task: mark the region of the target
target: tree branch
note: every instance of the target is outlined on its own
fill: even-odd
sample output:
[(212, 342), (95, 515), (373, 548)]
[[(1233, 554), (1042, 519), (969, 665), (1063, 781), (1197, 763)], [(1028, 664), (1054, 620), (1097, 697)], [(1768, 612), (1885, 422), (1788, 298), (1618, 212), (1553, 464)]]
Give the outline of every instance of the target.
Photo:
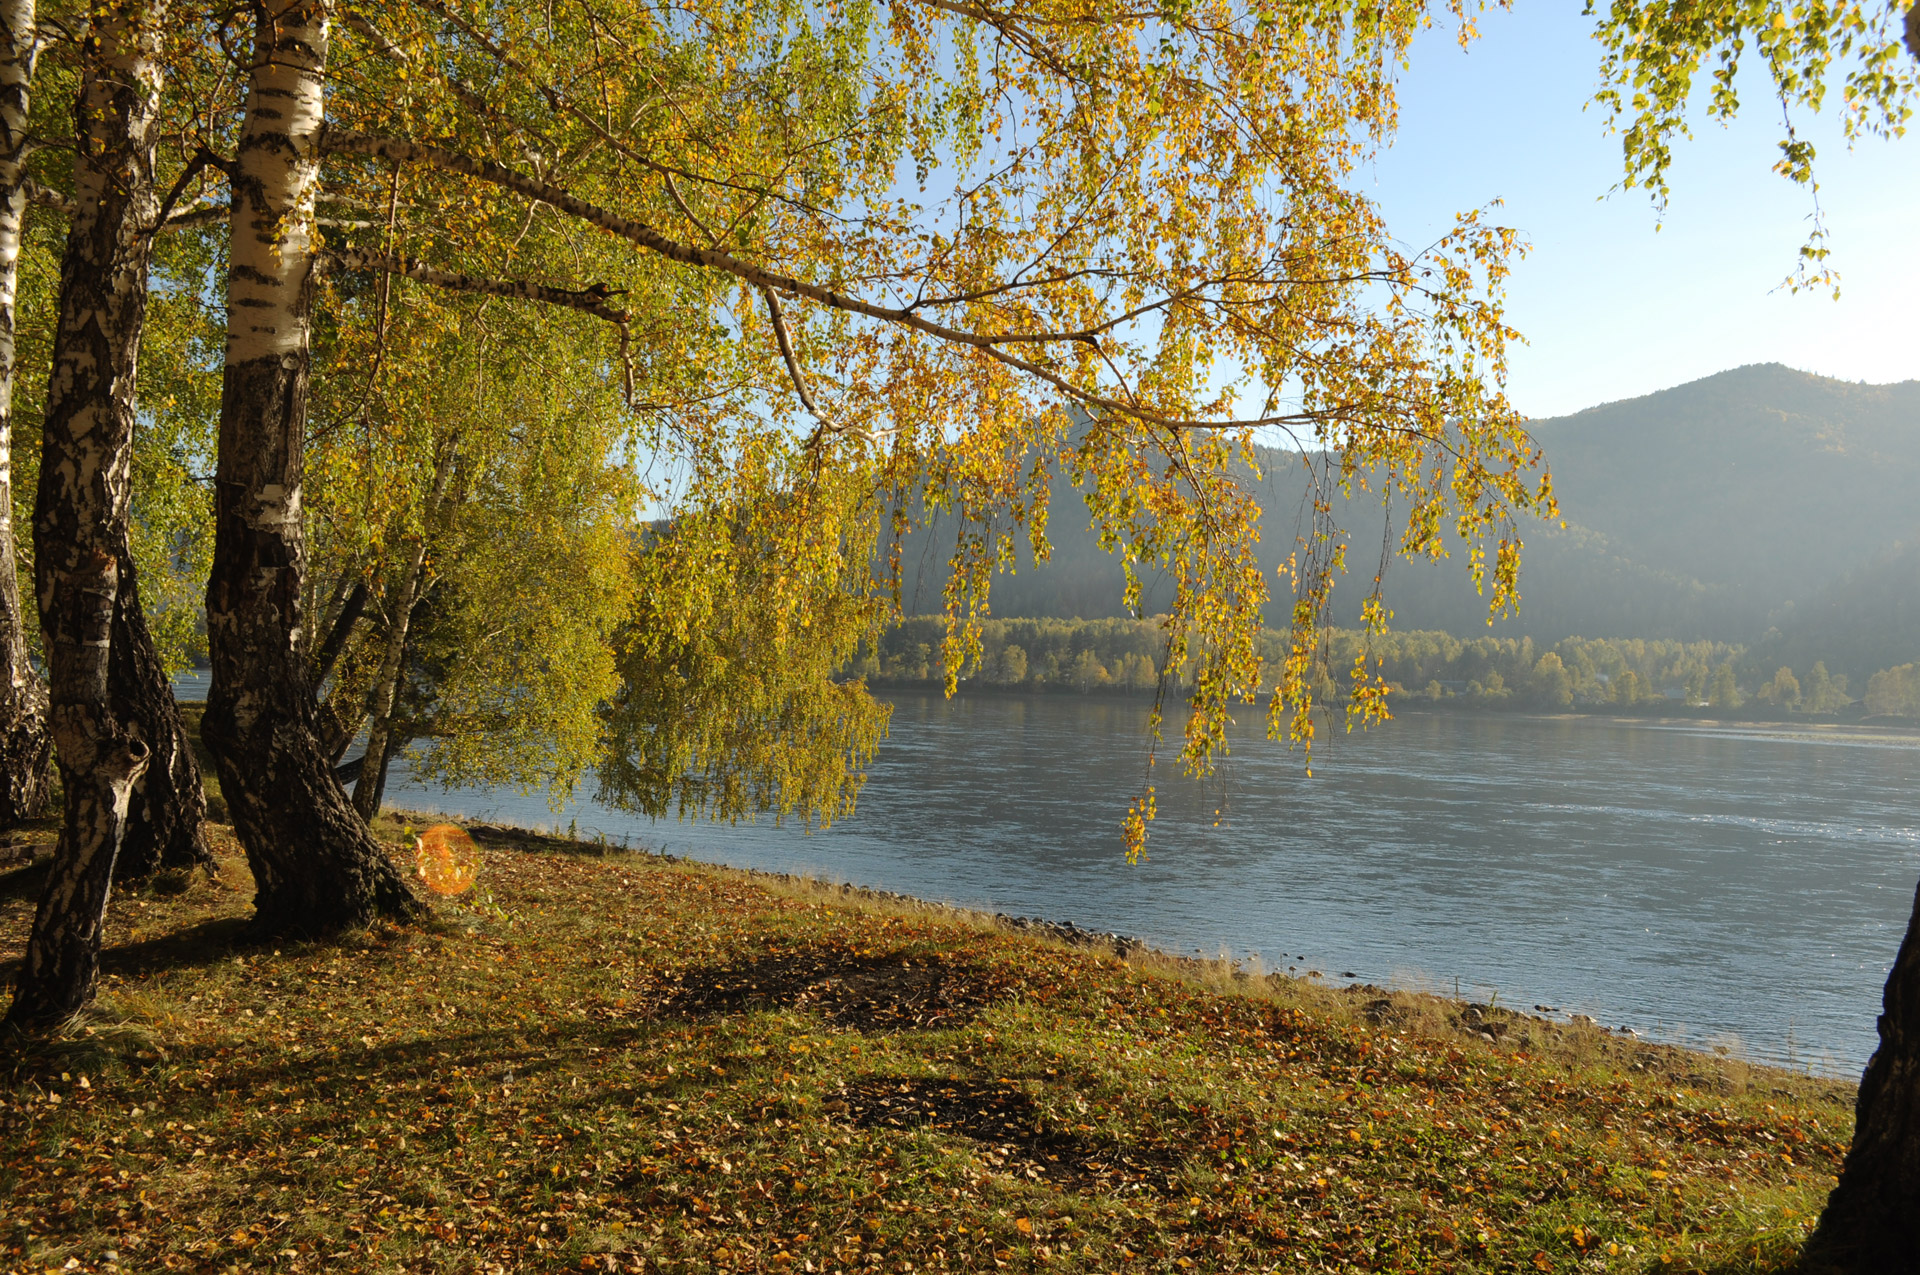
[[(200, 146), (161, 202), (154, 223), (154, 231), (168, 224), (172, 218), (176, 205), (192, 181), (209, 167), (230, 175), (231, 165), (205, 146)], [(196, 209), (192, 213), (203, 213), (210, 210)]]
[(989, 27), (1061, 78), (1071, 81), (1085, 80), (1061, 61), (1043, 42), (1019, 25), (1018, 20), (1011, 15), (999, 14), (978, 5), (947, 0), (917, 0), (924, 6), (973, 20)]
[[(230, 216), (231, 206), (225, 203), (198, 206), (170, 213), (158, 224), (160, 229), (188, 228), (213, 223)], [(73, 201), (64, 194), (31, 178), (25, 178), (21, 184), (30, 203), (71, 216), (75, 209)]]
[(580, 290), (567, 290), (521, 280), (504, 280), (438, 269), (415, 259), (351, 248), (329, 250), (321, 262), (345, 268), (400, 275), (424, 283), (454, 291), (531, 301), (578, 310), (599, 317), (624, 329), (631, 316), (606, 304), (609, 294), (603, 286)]
[(30, 177), (21, 180), (21, 187), (31, 203), (70, 215), (74, 212), (75, 206), (72, 200), (64, 194)]
[(161, 225), (162, 229), (177, 229), (190, 228), (215, 223), (231, 217), (231, 206), (228, 202), (198, 206), (174, 212)]
[(317, 654), (311, 680), (315, 688), (325, 682), (353, 629), (363, 614), (369, 595), (365, 581), (356, 583)]
[(771, 288), (763, 287), (761, 291), (767, 303), (778, 346), (800, 400), (810, 413), (817, 418), (823, 418), (807, 388), (792, 347), (789, 331), (777, 295)]
[(375, 50), (387, 58), (402, 64), (411, 64), (411, 58), (388, 37), (369, 19), (357, 10), (351, 9), (344, 14), (345, 23), (366, 37)]
[[(441, 0), (419, 0), (422, 4), (460, 30), (500, 63), (518, 75), (547, 102), (554, 114), (568, 116), (583, 124), (615, 152), (670, 181), (676, 176), (765, 199), (770, 198), (806, 212), (817, 213), (823, 211), (769, 189), (763, 189), (700, 174), (666, 164), (647, 156), (613, 134), (594, 117), (567, 98), (544, 77), (539, 76)], [(501, 113), (477, 97), (469, 97), (469, 104), (497, 118)], [(463, 97), (472, 93), (455, 81), (449, 81)], [(675, 191), (669, 191), (691, 219), (692, 215)], [(697, 218), (693, 222), (705, 232)]]

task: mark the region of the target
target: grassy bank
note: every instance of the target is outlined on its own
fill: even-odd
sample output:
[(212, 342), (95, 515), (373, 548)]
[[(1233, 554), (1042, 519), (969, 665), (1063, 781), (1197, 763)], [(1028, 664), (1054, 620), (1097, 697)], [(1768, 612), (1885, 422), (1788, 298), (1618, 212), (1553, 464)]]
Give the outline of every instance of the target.
[[(1227, 1271), (1248, 1270), (1746, 1270), (1778, 1267), (1821, 1204), (1851, 1126), (1847, 1087), (1432, 998), (1324, 989), (1141, 954), (1127, 960), (996, 930), (976, 918), (540, 837), (484, 831), (481, 884), (419, 929), (379, 929), (334, 945), (236, 946), (252, 891), (243, 860), (224, 834), (218, 879), (116, 897), (98, 1009), (74, 1040), (9, 1059), (0, 1095), (0, 1268), (15, 1270)], [(0, 952), (17, 955), (44, 866), (0, 871)]]

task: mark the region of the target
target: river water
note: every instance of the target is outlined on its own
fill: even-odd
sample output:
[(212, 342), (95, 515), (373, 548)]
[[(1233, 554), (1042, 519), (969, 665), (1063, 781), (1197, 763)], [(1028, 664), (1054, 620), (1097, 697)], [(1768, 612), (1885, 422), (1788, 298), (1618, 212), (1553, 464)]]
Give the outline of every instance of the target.
[(1125, 863), (1117, 826), (1143, 775), (1145, 706), (1101, 699), (902, 696), (854, 817), (811, 835), (799, 827), (651, 821), (581, 800), (554, 811), (543, 795), (423, 787), (396, 773), (386, 794), (389, 804), (578, 832), (720, 863), (815, 875), (942, 901), (1137, 935), (1167, 950), (1257, 958), (1268, 968), (1468, 995), (1526, 1010), (1542, 1004), (1654, 1037), (1835, 1075), (1856, 1072), (1872, 1051), (1881, 986), (1906, 924), (1920, 872), (1920, 735), (1893, 731), (1411, 713), (1369, 732), (1322, 741), (1309, 779), (1298, 756), (1247, 731), (1220, 781), (1202, 787), (1159, 768), (1160, 813), (1144, 864)]

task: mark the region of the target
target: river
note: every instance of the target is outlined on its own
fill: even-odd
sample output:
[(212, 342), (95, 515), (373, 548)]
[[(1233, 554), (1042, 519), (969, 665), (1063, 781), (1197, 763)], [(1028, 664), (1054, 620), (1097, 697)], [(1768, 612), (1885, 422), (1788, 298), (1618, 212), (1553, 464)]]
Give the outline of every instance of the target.
[(386, 795), (390, 805), (576, 831), (717, 863), (809, 874), (968, 906), (1134, 934), (1168, 950), (1258, 960), (1267, 968), (1460, 994), (1528, 1010), (1540, 1004), (1661, 1039), (1835, 1075), (1855, 1073), (1872, 1051), (1882, 983), (1907, 921), (1920, 871), (1919, 734), (1888, 730), (1412, 713), (1366, 732), (1322, 741), (1309, 779), (1298, 755), (1245, 731), (1219, 781), (1201, 786), (1159, 769), (1159, 811), (1145, 863), (1125, 863), (1117, 826), (1143, 775), (1145, 706), (1115, 699), (897, 696), (892, 728), (853, 816), (820, 833), (766, 822), (730, 826), (644, 819), (581, 799), (555, 811), (542, 795), (424, 787), (396, 773)]

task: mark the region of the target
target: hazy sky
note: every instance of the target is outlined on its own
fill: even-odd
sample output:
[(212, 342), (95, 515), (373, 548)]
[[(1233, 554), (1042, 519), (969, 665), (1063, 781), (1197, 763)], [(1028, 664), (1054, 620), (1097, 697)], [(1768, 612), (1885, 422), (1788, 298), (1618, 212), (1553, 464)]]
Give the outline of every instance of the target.
[(1599, 51), (1576, 4), (1521, 2), (1518, 10), (1485, 15), (1480, 38), (1463, 54), (1449, 32), (1431, 31), (1402, 82), (1400, 136), (1370, 175), (1396, 237), (1423, 245), (1447, 228), (1455, 212), (1501, 198), (1500, 222), (1519, 227), (1534, 246), (1510, 283), (1509, 317), (1530, 343), (1515, 352), (1510, 392), (1515, 404), (1533, 416), (1552, 416), (1661, 389), (1743, 364), (1772, 361), (1842, 379), (1886, 382), (1920, 377), (1920, 136), (1890, 143), (1866, 142), (1849, 154), (1833, 118), (1795, 120), (1820, 146), (1821, 200), (1843, 289), (1841, 299), (1777, 288), (1793, 266), (1811, 208), (1806, 192), (1772, 173), (1781, 116), (1761, 77), (1743, 84), (1743, 114), (1730, 130), (1700, 120), (1694, 141), (1677, 144), (1672, 197), (1662, 229), (1644, 191), (1607, 193), (1621, 173), (1620, 146), (1597, 109), (1582, 110), (1595, 88)]

